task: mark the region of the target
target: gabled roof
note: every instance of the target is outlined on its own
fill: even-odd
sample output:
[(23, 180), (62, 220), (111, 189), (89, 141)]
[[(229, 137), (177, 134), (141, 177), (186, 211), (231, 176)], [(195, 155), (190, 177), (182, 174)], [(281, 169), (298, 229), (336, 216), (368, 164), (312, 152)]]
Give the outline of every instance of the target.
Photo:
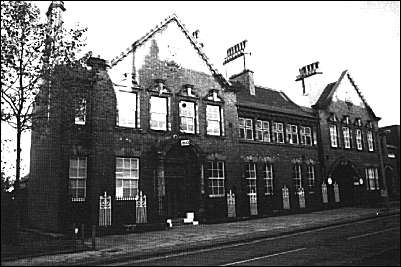
[(340, 84), (344, 77), (347, 77), (352, 85), (355, 89), (359, 96), (362, 100), (368, 111), (374, 118), (379, 119), (381, 119), (380, 118), (376, 116), (372, 109), (369, 105), (359, 89), (355, 83), (351, 76), (348, 72), (348, 70), (344, 70), (341, 74), (339, 78), (336, 82), (329, 83), (323, 91), (316, 103), (312, 106), (313, 108), (322, 109), (326, 108), (331, 102), (333, 97), (334, 93)]
[(255, 86), (255, 95), (250, 95), (246, 87), (238, 88), (237, 92), (237, 98), (238, 106), (243, 107), (254, 108), (263, 110), (289, 114), (294, 115), (312, 118), (316, 118), (315, 117), (313, 110), (308, 108), (302, 107), (296, 104), (283, 92), (260, 86)]
[(151, 38), (155, 34), (160, 31), (170, 23), (176, 22), (179, 27), (186, 37), (190, 42), (199, 55), (207, 65), (212, 74), (223, 86), (228, 87), (231, 85), (229, 81), (227, 81), (221, 73), (219, 73), (217, 69), (212, 66), (214, 65), (210, 63), (208, 58), (203, 51), (201, 46), (194, 39), (187, 29), (186, 29), (185, 25), (181, 22), (176, 14), (172, 14), (172, 15), (168, 17), (155, 27), (143, 36), (136, 41), (128, 48), (118, 56), (111, 61), (111, 67), (115, 66), (119, 62), (144, 43)]

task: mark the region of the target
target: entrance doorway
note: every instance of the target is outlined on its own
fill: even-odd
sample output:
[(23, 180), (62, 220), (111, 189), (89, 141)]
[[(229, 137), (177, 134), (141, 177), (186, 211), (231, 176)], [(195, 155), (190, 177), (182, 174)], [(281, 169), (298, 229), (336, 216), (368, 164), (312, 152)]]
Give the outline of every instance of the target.
[(166, 192), (167, 216), (170, 218), (181, 218), (186, 216), (186, 212), (198, 212), (200, 203), (200, 165), (196, 154), (191, 147), (187, 147), (175, 146), (167, 153), (165, 162)]
[[(362, 197), (363, 184), (360, 184), (360, 177), (355, 169), (349, 161), (341, 161), (335, 168), (332, 173), (333, 184), (330, 186), (328, 186), (329, 196), (332, 196), (333, 186), (334, 182), (338, 184), (340, 200), (341, 205), (351, 205), (359, 202), (359, 198)], [(331, 202), (334, 202), (334, 200), (330, 199)]]

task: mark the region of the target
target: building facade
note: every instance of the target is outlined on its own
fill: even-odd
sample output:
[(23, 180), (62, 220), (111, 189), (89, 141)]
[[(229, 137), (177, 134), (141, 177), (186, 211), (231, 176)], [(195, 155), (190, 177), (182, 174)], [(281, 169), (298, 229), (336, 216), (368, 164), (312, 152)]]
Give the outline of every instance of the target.
[(384, 168), (386, 183), (390, 199), (399, 200), (400, 194), (400, 125), (390, 125), (392, 126), (381, 127), (380, 131), (384, 139), (382, 143), (383, 148)]
[[(30, 223), (35, 227), (56, 231), (68, 229), (74, 224), (99, 225), (99, 197), (105, 195), (111, 198), (111, 226), (118, 227), (138, 223), (138, 195), (146, 195), (146, 223), (158, 223), (171, 219), (185, 217), (187, 212), (193, 212), (197, 221), (208, 222), (235, 217), (266, 216), (285, 210), (292, 212), (319, 209), (337, 205), (361, 203), (368, 200), (379, 201), (379, 190), (383, 187), (381, 166), (377, 165), (381, 154), (377, 147), (377, 118), (362, 97), (350, 77), (345, 71), (338, 81), (328, 85), (313, 108), (298, 106), (283, 92), (254, 85), (252, 71), (246, 69), (226, 80), (210, 63), (196, 37), (190, 34), (174, 14), (139, 39), (108, 66), (105, 60), (90, 57), (85, 67), (69, 68), (60, 66), (55, 72), (51, 80), (46, 82), (37, 98), (35, 109), (37, 116), (33, 123), (31, 153), (31, 166), (28, 190)], [(343, 89), (360, 98), (350, 107), (347, 101), (340, 101)]]

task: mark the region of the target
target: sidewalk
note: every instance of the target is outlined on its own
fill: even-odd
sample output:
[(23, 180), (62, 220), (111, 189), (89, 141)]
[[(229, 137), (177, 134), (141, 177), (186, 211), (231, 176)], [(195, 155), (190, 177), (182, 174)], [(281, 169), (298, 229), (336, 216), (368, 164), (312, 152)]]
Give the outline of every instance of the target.
[[(96, 250), (77, 253), (54, 255), (22, 259), (14, 261), (2, 262), (2, 265), (93, 265), (110, 262), (116, 259), (131, 258), (140, 258), (172, 252), (184, 251), (209, 247), (219, 244), (227, 244), (242, 240), (254, 239), (274, 236), (327, 226), (393, 214), (399, 214), (399, 201), (398, 204), (393, 206), (388, 210), (381, 209), (377, 215), (378, 209), (370, 208), (360, 208), (350, 207), (300, 214), (263, 218), (244, 221), (209, 225), (187, 226), (174, 228), (164, 231), (105, 236), (96, 238)], [(89, 238), (86, 243), (90, 248), (91, 242)]]

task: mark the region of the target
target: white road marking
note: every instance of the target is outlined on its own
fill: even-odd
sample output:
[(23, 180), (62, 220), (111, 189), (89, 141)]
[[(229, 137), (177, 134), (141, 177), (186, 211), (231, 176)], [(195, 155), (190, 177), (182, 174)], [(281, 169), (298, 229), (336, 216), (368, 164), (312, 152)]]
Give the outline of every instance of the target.
[(368, 233), (355, 236), (348, 237), (347, 240), (349, 240), (365, 237), (381, 233), (394, 230), (397, 229), (398, 229), (399, 231), (400, 227), (392, 227), (394, 228), (389, 228), (384, 230), (373, 232)]
[(280, 255), (286, 254), (303, 250), (307, 249), (305, 248), (298, 248), (300, 249), (291, 250), (278, 253), (262, 256), (249, 259), (235, 262), (229, 263), (227, 263), (219, 266), (229, 266), (238, 264), (245, 263), (252, 261), (268, 258)]
[[(162, 256), (158, 256), (144, 259), (139, 259), (130, 261), (110, 263), (100, 266), (118, 266), (130, 264), (147, 262), (157, 260), (172, 258), (182, 256), (197, 254), (205, 252), (220, 250), (228, 248), (243, 246), (251, 244), (254, 244), (266, 241), (281, 239), (294, 236), (305, 234), (307, 233), (323, 231), (328, 229), (332, 229), (344, 227), (346, 225), (365, 223), (367, 221), (374, 221), (384, 219), (380, 217), (376, 218), (360, 221), (351, 222), (343, 224), (331, 226), (324, 227), (290, 234), (286, 234), (279, 236), (274, 237), (270, 237), (249, 241), (233, 244), (225, 245), (197, 250), (185, 252), (180, 252), (166, 255)], [(387, 217), (399, 216), (399, 214), (394, 214)]]

